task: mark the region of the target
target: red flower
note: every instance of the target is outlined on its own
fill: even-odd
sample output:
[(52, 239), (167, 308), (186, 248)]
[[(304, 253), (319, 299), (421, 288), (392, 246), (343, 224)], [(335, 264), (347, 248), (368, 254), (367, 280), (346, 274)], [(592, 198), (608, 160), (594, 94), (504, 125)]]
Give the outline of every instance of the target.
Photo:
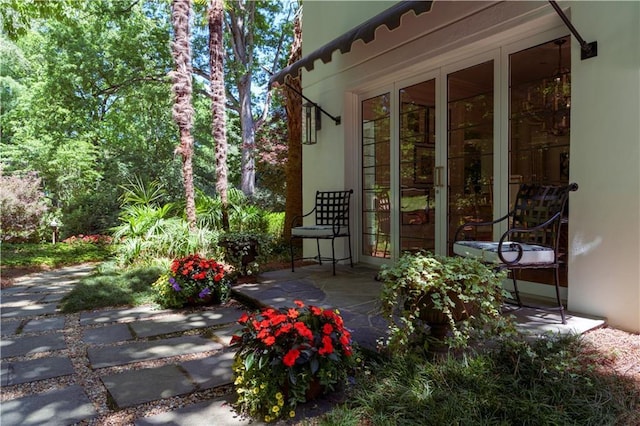
[(271, 325), (275, 326), (287, 320), (287, 316), (283, 314), (281, 315), (274, 315), (271, 319)]
[(263, 342), (268, 346), (272, 346), (275, 342), (275, 337), (271, 336), (269, 336), (265, 338), (264, 337)]
[(298, 307), (303, 308), (304, 308), (305, 304), (301, 301), (299, 300), (295, 300), (294, 302)]
[(242, 340), (241, 336), (236, 335), (232, 335), (231, 342), (230, 340), (230, 345), (234, 345), (236, 343), (240, 342)]
[(315, 306), (311, 306), (310, 309), (313, 314), (317, 316), (321, 315), (323, 311), (323, 309)]
[(331, 338), (328, 336), (324, 336), (322, 339), (323, 347), (318, 350), (318, 354), (322, 356), (323, 355), (328, 355), (334, 352), (334, 350)]
[(242, 324), (246, 324), (248, 321), (249, 317), (247, 313), (243, 313), (241, 317), (239, 318), (238, 323)]
[(296, 309), (292, 308), (289, 308), (288, 311), (288, 317), (292, 319), (296, 319), (299, 315), (299, 313)]
[(292, 367), (294, 365), (300, 354), (300, 351), (297, 349), (290, 349), (284, 357), (283, 360), (284, 365), (288, 367)]
[(309, 328), (307, 327), (305, 323), (301, 322), (295, 322), (294, 326), (296, 330), (299, 334), (300, 336), (305, 338), (309, 340), (313, 340), (313, 334)]
[(331, 324), (327, 323), (323, 325), (323, 333), (327, 335), (331, 334), (333, 331), (333, 327)]
[(293, 329), (293, 325), (289, 323), (286, 323), (282, 325), (276, 330), (275, 335), (276, 337), (289, 332)]

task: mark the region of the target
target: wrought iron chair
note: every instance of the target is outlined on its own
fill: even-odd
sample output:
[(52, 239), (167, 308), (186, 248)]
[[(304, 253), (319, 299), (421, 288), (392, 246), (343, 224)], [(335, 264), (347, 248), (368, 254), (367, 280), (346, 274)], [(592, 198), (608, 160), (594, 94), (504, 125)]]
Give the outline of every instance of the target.
[[(477, 223), (478, 222), (465, 223), (458, 228), (454, 240), (453, 251), (456, 255), (476, 257), (484, 262), (496, 265), (495, 270), (506, 270), (510, 272), (514, 289), (513, 293), (515, 301), (520, 307), (524, 306), (519, 294), (515, 270), (554, 268), (554, 280), (557, 303), (563, 324), (566, 324), (565, 312), (560, 296), (559, 268), (561, 263), (566, 262), (566, 253), (561, 253), (561, 226), (567, 222), (565, 212), (570, 192), (578, 189), (576, 182), (565, 186), (556, 186), (532, 184), (522, 184), (517, 194), (513, 210), (506, 215), (494, 221)], [(475, 227), (497, 224), (506, 220), (509, 228), (501, 237), (499, 241), (468, 241), (465, 234)]]
[[(335, 265), (340, 261), (348, 259), (353, 268), (349, 217), (350, 209), (350, 198), (353, 190), (345, 191), (316, 191), (315, 207), (306, 214), (293, 218), (291, 225), (291, 231), (290, 248), (292, 273), (294, 269), (294, 261), (302, 259), (316, 259), (320, 264), (324, 261), (331, 261), (333, 265), (333, 275), (335, 275)], [(294, 239), (310, 239), (316, 239), (317, 247), (317, 256), (305, 258), (294, 259), (294, 249), (293, 245)], [(336, 259), (335, 254), (335, 239), (344, 237), (348, 239), (349, 256), (344, 258)], [(332, 254), (331, 258), (321, 256), (320, 239), (331, 240)], [(315, 225), (302, 225), (303, 218), (315, 214)]]

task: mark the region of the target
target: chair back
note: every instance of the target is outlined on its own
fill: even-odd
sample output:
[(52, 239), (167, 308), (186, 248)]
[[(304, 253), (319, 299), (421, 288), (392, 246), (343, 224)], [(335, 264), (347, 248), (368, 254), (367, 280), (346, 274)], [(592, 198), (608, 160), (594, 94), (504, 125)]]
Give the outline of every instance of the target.
[[(530, 244), (536, 244), (551, 247), (556, 247), (559, 240), (559, 228), (566, 211), (569, 192), (577, 190), (578, 185), (573, 183), (568, 185), (562, 186), (531, 184), (522, 184), (517, 195), (514, 207), (511, 229), (527, 229), (529, 232), (514, 232), (510, 234), (509, 239), (518, 242)], [(540, 229), (532, 229), (540, 226)]]
[(316, 191), (315, 209), (316, 225), (325, 225), (345, 227), (349, 227), (349, 213), (350, 197), (354, 190), (346, 191)]

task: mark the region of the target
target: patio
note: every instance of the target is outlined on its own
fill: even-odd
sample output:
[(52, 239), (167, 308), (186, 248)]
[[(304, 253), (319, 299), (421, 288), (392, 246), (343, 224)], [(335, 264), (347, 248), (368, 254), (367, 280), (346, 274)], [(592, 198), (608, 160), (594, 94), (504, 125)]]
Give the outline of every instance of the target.
[[(331, 266), (327, 264), (298, 267), (294, 273), (287, 269), (268, 272), (261, 274), (256, 283), (237, 284), (233, 288), (238, 294), (262, 305), (276, 307), (291, 306), (294, 300), (300, 300), (323, 307), (339, 309), (348, 327), (352, 329), (354, 338), (360, 345), (369, 349), (375, 349), (377, 339), (385, 335), (386, 322), (380, 315), (378, 300), (382, 283), (375, 280), (377, 270), (369, 266), (356, 265), (352, 268), (345, 265), (336, 265), (336, 276), (332, 275)], [(517, 327), (521, 332), (536, 335), (547, 333), (580, 334), (607, 324), (605, 319), (592, 317), (570, 311), (566, 312), (567, 325), (561, 324), (560, 315), (537, 309), (505, 305), (504, 312), (514, 316)], [(545, 300), (528, 300), (524, 297), (524, 302), (539, 305), (545, 304)], [(553, 301), (548, 305), (553, 306)]]

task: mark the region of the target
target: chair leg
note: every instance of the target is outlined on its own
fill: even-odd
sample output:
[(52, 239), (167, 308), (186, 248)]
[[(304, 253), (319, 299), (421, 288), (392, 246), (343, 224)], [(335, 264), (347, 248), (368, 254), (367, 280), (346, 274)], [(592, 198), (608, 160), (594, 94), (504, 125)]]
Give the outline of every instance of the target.
[[(353, 267), (352, 253), (351, 244), (351, 238), (349, 233), (348, 237), (349, 255), (350, 265), (352, 269)], [(385, 246), (385, 253), (386, 251), (386, 244)]]
[(317, 254), (320, 266), (321, 264), (322, 266), (322, 259), (320, 251), (319, 239), (316, 239), (317, 247)]
[(566, 324), (566, 321), (564, 307), (561, 300), (560, 296), (559, 279), (559, 268), (556, 264), (555, 271), (555, 279), (556, 295), (558, 306), (560, 312), (562, 323), (562, 324)]
[(519, 293), (515, 271), (511, 270), (511, 274), (514, 288), (515, 298), (516, 296), (516, 301), (519, 307), (522, 307), (522, 302)]
[(332, 252), (332, 262), (333, 274), (335, 277), (336, 273), (336, 269), (335, 250), (335, 238), (333, 238), (332, 240), (331, 238)]

